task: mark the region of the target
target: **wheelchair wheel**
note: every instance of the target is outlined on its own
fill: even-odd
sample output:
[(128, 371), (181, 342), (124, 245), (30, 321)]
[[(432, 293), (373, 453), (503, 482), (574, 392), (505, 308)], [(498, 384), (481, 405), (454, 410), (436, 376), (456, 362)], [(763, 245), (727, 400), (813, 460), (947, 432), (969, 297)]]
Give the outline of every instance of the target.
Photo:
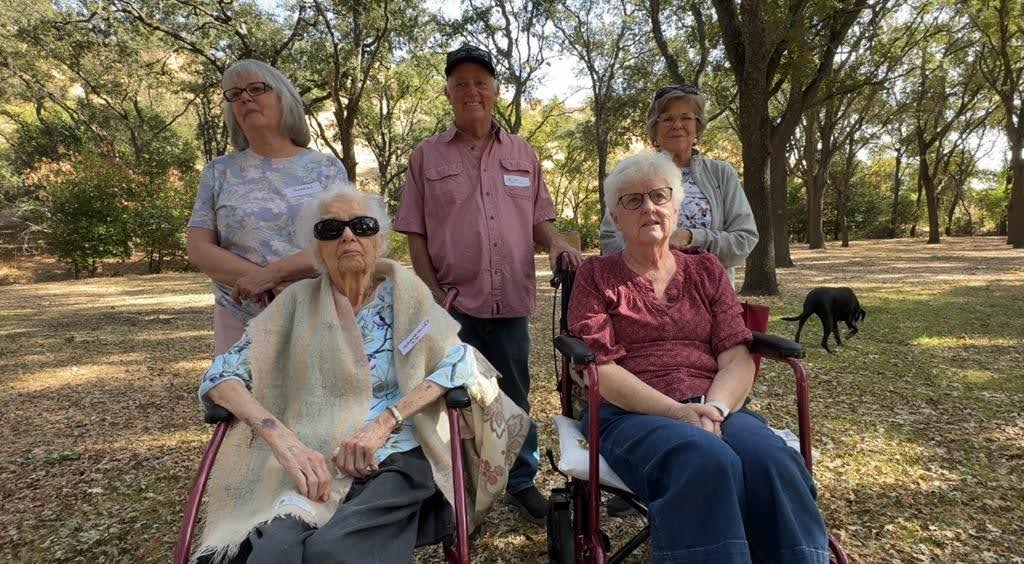
[(550, 564), (573, 564), (575, 560), (575, 547), (571, 509), (571, 500), (566, 490), (562, 488), (553, 489), (549, 501), (549, 508), (547, 520), (548, 553)]

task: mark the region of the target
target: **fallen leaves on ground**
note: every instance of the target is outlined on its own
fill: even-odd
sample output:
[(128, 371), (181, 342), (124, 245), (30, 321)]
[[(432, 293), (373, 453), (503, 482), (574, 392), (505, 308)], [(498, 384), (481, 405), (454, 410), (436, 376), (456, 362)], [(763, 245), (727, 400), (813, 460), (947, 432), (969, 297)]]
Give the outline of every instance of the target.
[[(997, 238), (947, 239), (939, 246), (918, 240), (856, 241), (847, 249), (831, 245), (826, 251), (793, 250), (795, 268), (778, 270), (782, 295), (750, 300), (772, 307), (770, 331), (791, 338), (796, 325), (778, 318), (798, 313), (806, 291), (817, 285), (853, 286), (869, 314), (860, 333), (831, 355), (818, 347), (820, 324), (813, 317), (803, 330), (810, 379), (819, 501), (830, 528), (857, 562), (1024, 562), (1018, 539), (1024, 537), (1024, 286), (1024, 255)], [(174, 543), (186, 495), (209, 431), (201, 422), (195, 391), (199, 376), (208, 364), (212, 341), (209, 284), (201, 274), (181, 273), (7, 285), (0, 297), (0, 561), (104, 561), (167, 562)], [(531, 321), (533, 391), (530, 398), (541, 429), (541, 452), (557, 448), (550, 417), (559, 411), (552, 378), (551, 296), (545, 257), (538, 257), (538, 309)], [(546, 530), (519, 520), (509, 506), (501, 503), (488, 518), (486, 532), (474, 548), (475, 562), (545, 562)], [(778, 365), (766, 365), (754, 392), (755, 405), (775, 426), (795, 429), (791, 376)], [(639, 519), (604, 520), (614, 543), (621, 543)], [(543, 492), (562, 483), (543, 458), (538, 483)], [(28, 282), (33, 275), (6, 263), (0, 269), (6, 280)], [(424, 548), (415, 555), (421, 562), (441, 562), (437, 548)]]

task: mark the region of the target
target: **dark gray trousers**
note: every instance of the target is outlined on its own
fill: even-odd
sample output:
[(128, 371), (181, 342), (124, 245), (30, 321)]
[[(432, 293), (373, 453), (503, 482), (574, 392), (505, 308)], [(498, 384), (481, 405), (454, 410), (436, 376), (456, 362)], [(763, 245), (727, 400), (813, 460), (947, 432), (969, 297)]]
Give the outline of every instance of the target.
[(379, 471), (369, 478), (355, 480), (346, 498), (329, 521), (319, 528), (314, 528), (293, 517), (278, 517), (252, 530), (232, 564), (367, 563), (389, 563), (408, 562), (415, 547), (438, 542), (453, 531), (453, 518), (450, 506), (433, 481), (431, 467), (419, 447), (412, 450), (391, 455), (381, 463)]

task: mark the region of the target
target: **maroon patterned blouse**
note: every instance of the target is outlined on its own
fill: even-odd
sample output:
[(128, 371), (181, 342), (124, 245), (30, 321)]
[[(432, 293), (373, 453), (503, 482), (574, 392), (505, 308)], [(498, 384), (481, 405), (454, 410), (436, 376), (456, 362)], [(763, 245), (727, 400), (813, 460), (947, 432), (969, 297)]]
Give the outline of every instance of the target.
[(717, 355), (733, 346), (751, 342), (751, 334), (743, 322), (741, 305), (734, 293), (725, 271), (714, 255), (692, 248), (680, 250), (673, 248), (677, 268), (665, 291), (666, 304), (657, 300), (651, 280), (632, 272), (620, 254), (590, 258), (582, 264), (575, 279), (568, 315), (569, 331), (585, 342), (595, 355), (597, 364), (615, 362), (655, 389), (678, 401), (705, 394), (717, 372)]

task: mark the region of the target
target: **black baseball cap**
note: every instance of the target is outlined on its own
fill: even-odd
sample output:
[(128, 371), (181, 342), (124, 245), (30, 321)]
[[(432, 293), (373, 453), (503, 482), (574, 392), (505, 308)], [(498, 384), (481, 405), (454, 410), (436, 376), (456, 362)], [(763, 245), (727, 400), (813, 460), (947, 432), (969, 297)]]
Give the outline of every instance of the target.
[(459, 64), (465, 62), (473, 62), (481, 65), (493, 76), (497, 76), (493, 62), (493, 58), (490, 52), (481, 48), (467, 44), (462, 46), (455, 50), (447, 53), (445, 71), (445, 76), (449, 77), (453, 69)]

